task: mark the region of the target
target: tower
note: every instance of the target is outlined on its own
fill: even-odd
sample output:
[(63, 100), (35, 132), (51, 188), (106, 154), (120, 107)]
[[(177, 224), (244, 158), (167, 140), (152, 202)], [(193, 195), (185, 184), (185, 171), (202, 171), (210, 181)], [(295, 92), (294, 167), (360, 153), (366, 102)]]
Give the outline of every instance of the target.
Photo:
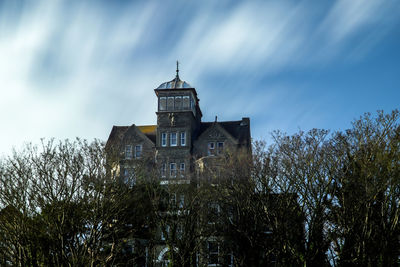
[(180, 79), (179, 74), (178, 61), (177, 63), (176, 76), (173, 80), (161, 84), (158, 88), (154, 89), (158, 102), (158, 107), (156, 112), (157, 118), (156, 146), (157, 154), (157, 159), (161, 165), (161, 173), (163, 177), (174, 178), (184, 178), (187, 171), (191, 163), (191, 155), (193, 148), (193, 143), (200, 129), (202, 113), (199, 106), (199, 101), (195, 88), (186, 82)]

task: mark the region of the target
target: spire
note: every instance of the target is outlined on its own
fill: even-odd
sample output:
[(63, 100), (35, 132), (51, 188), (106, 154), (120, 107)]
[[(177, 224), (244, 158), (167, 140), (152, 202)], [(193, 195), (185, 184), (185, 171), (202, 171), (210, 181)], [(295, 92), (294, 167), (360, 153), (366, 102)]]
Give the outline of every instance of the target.
[(177, 59), (176, 64), (177, 67), (176, 68), (176, 79), (179, 80), (179, 62)]

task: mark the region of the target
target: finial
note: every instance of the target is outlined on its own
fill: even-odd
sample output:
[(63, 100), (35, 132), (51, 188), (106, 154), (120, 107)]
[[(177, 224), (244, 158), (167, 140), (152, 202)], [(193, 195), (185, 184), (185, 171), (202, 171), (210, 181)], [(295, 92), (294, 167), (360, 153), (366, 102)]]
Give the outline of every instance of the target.
[(176, 78), (179, 79), (179, 63), (180, 62), (176, 61), (177, 68), (176, 69)]

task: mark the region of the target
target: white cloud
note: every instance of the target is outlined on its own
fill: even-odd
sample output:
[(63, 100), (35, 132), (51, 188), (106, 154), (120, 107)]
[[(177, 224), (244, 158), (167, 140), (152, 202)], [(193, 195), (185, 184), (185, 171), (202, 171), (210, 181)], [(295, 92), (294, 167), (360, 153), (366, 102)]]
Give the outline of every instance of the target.
[[(262, 78), (285, 69), (319, 66), (323, 54), (327, 54), (324, 60), (332, 60), (353, 37), (368, 29), (368, 34), (359, 44), (365, 55), (381, 38), (379, 26), (395, 4), (384, 4), (380, 1), (340, 0), (323, 11), (313, 9), (310, 2), (273, 1), (243, 2), (230, 7), (229, 3), (186, 4), (184, 9), (174, 2), (168, 4), (152, 3), (141, 4), (134, 2), (112, 8), (91, 2), (49, 1), (44, 0), (33, 4), (26, 3), (20, 8), (19, 3), (6, 2), (0, 11), (0, 122), (6, 131), (0, 141), (0, 148), (5, 151), (12, 145), (19, 145), (24, 141), (34, 141), (44, 136), (54, 136), (60, 138), (79, 136), (87, 138), (98, 137), (105, 139), (113, 124), (146, 124), (155, 122), (155, 97), (152, 89), (164, 81), (172, 79), (175, 59), (182, 60), (181, 77), (196, 87), (199, 83), (206, 88), (198, 88), (201, 93), (200, 97), (208, 100), (200, 103), (211, 113), (220, 113), (212, 105), (217, 104), (217, 100), (227, 95), (232, 105), (244, 109), (232, 109), (220, 116), (256, 116), (263, 112), (262, 105), (267, 103), (271, 113), (284, 97), (265, 84), (256, 84)], [(219, 83), (222, 89), (213, 88), (214, 84), (207, 84), (208, 79), (217, 75), (227, 78)]]

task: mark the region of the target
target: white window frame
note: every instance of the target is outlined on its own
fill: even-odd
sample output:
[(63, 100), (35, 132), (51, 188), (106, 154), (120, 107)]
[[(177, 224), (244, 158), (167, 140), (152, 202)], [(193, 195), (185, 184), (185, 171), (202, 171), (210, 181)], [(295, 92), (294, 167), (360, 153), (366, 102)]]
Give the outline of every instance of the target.
[(181, 162), (179, 167), (181, 167), (179, 169), (181, 177), (184, 177), (185, 173), (185, 163)]
[[(160, 239), (163, 241), (167, 240), (166, 239), (165, 235), (164, 234), (164, 230), (163, 232), (161, 228), (161, 235)], [(170, 227), (169, 229), (169, 225), (166, 225), (165, 230), (165, 231), (167, 235), (168, 238)]]
[(182, 193), (179, 197), (179, 208), (181, 208), (181, 210), (184, 206), (184, 200), (185, 202), (184, 197), (184, 196)]
[[(175, 98), (173, 96), (169, 96), (168, 98), (167, 96), (167, 104), (166, 108), (169, 112), (170, 111), (174, 110)], [(167, 105), (170, 103), (170, 106)]]
[[(166, 111), (167, 109), (167, 97), (160, 97), (159, 100), (159, 110), (162, 111)], [(163, 109), (161, 103), (162, 101), (163, 100), (165, 101), (165, 105)]]
[(132, 145), (126, 145), (125, 148), (125, 159), (132, 159), (133, 154), (132, 151)]
[(180, 145), (182, 146), (186, 146), (186, 132), (181, 132), (180, 135)]
[(177, 146), (177, 133), (175, 132), (171, 132), (170, 135), (170, 146)]
[(161, 145), (162, 147), (166, 147), (167, 145), (167, 133), (163, 132), (162, 134), (161, 132)]
[(141, 158), (142, 154), (142, 145), (135, 145), (135, 158)]
[(215, 155), (215, 142), (208, 142), (207, 147), (207, 155)]
[[(219, 259), (220, 247), (217, 241), (208, 241), (207, 245), (208, 247), (208, 266), (219, 266)], [(210, 249), (210, 243), (215, 243), (216, 245), (217, 251), (215, 252), (211, 252)], [(217, 262), (215, 263), (210, 263), (211, 259), (211, 255), (216, 255), (217, 257)]]
[(166, 176), (167, 168), (166, 163), (162, 163), (161, 168), (161, 177), (165, 178)]
[(183, 105), (183, 101), (182, 96), (175, 96), (174, 107), (175, 110), (181, 110)]
[(177, 172), (176, 163), (170, 163), (170, 177), (176, 177)]
[[(188, 96), (183, 96), (182, 99), (182, 109), (185, 110), (190, 110), (190, 97)], [(187, 100), (187, 106), (185, 106), (185, 100)]]

